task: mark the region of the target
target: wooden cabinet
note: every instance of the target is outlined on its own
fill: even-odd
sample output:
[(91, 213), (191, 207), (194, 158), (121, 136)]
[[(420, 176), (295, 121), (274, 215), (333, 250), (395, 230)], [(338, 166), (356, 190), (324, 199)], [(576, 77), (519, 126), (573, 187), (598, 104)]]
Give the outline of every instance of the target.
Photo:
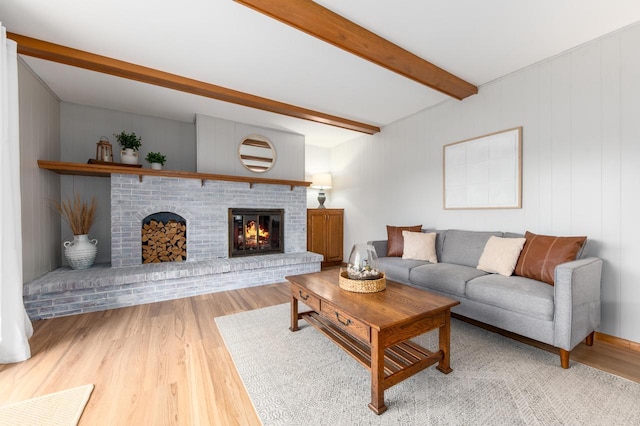
[(343, 262), (343, 227), (344, 209), (307, 209), (307, 249), (312, 252), (324, 255), (323, 267), (339, 265)]

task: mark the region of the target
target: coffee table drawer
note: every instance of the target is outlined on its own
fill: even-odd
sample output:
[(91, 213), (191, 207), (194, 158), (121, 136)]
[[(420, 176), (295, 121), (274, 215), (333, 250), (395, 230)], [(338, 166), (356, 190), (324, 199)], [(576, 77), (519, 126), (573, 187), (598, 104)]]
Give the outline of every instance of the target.
[(325, 301), (323, 301), (321, 305), (321, 314), (339, 326), (344, 330), (355, 337), (358, 337), (368, 342), (370, 341), (370, 329), (367, 325), (345, 313), (345, 312)]
[(305, 290), (295, 284), (291, 284), (291, 288), (292, 296), (294, 297), (309, 307), (317, 312), (320, 312), (320, 299), (314, 295), (309, 293)]

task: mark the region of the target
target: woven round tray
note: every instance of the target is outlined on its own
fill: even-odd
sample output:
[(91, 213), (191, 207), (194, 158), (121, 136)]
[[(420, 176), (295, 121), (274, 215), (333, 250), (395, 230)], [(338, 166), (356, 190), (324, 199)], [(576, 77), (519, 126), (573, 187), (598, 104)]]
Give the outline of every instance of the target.
[(339, 278), (339, 286), (344, 290), (352, 292), (363, 293), (372, 293), (381, 291), (385, 290), (386, 286), (386, 279), (384, 273), (382, 273), (382, 277), (378, 279), (370, 280), (357, 280), (349, 279), (347, 271), (341, 271)]

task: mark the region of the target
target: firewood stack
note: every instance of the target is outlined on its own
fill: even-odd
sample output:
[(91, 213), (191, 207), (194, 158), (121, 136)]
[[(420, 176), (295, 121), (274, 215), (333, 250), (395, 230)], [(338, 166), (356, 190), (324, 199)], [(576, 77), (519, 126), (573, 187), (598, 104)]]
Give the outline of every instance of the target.
[(178, 262), (185, 260), (187, 255), (186, 248), (186, 225), (177, 222), (173, 220), (168, 220), (166, 224), (161, 221), (151, 220), (148, 224), (144, 224), (142, 228), (142, 259), (143, 263)]

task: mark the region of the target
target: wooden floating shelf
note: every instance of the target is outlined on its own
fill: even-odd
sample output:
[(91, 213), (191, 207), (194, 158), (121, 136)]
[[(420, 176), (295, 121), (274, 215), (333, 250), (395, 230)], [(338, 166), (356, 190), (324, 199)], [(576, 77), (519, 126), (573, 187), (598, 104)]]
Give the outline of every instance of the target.
[(306, 187), (310, 186), (311, 182), (254, 177), (250, 177), (223, 175), (165, 170), (157, 170), (140, 168), (136, 168), (114, 164), (89, 164), (42, 160), (38, 160), (38, 168), (49, 170), (60, 174), (67, 175), (109, 177), (113, 174), (124, 174), (135, 175), (139, 177), (139, 181), (142, 182), (143, 176), (154, 176), (169, 177), (189, 179), (200, 179), (203, 187), (206, 180), (212, 180), (249, 183), (251, 189), (256, 184), (261, 184), (284, 185), (289, 186), (292, 191), (295, 186), (301, 186)]

